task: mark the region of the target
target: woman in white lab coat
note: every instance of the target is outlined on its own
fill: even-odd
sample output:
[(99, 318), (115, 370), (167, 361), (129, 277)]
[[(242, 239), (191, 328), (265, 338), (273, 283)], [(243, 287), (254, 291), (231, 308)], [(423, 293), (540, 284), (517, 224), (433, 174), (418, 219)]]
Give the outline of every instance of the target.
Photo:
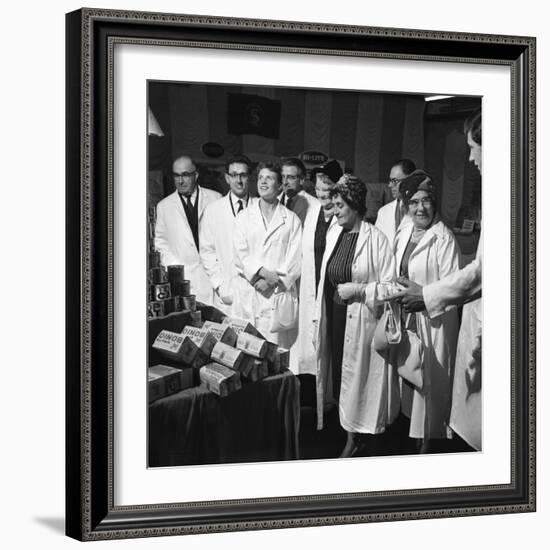
[(378, 283), (390, 283), (395, 277), (393, 254), (386, 237), (374, 226), (362, 220), (366, 209), (366, 187), (362, 181), (345, 174), (332, 191), (337, 225), (333, 225), (327, 234), (315, 311), (317, 326), (315, 341), (317, 356), (317, 403), (318, 429), (322, 429), (324, 403), (330, 387), (338, 402), (340, 422), (347, 435), (347, 441), (340, 457), (353, 456), (366, 440), (359, 434), (380, 434), (396, 418), (399, 411), (399, 395), (398, 380), (384, 359), (371, 348), (372, 340), (379, 312)]
[[(404, 379), (402, 383), (402, 410), (410, 419), (409, 437), (419, 439), (420, 452), (430, 452), (430, 440), (450, 438), (449, 419), (451, 408), (452, 382), (458, 331), (458, 320), (456, 308), (452, 307), (436, 319), (430, 319), (426, 311), (412, 314), (410, 327), (422, 341), (424, 356), (423, 369), (423, 389), (419, 390)], [(454, 235), (438, 217), (435, 207), (436, 203), (433, 182), (423, 170), (416, 170), (401, 182), (400, 191), (409, 214), (408, 222), (400, 227), (395, 238), (395, 252), (396, 264), (399, 275), (424, 286), (443, 278), (459, 269), (460, 252)], [(403, 321), (409, 320), (409, 315), (403, 312)]]
[(336, 222), (332, 200), (330, 193), (335, 184), (325, 173), (316, 174), (315, 190), (318, 201), (308, 211), (303, 225), (302, 248), (302, 263), (299, 294), (299, 373), (316, 375), (317, 369), (316, 351), (313, 346), (313, 336), (316, 326), (313, 319), (320, 274), (320, 269), (326, 243), (326, 234)]
[(259, 163), (258, 168), (258, 189), (259, 199), (255, 200), (235, 218), (234, 237), (235, 266), (239, 275), (245, 279), (254, 290), (251, 299), (249, 291), (245, 296), (235, 296), (233, 303), (233, 314), (250, 321), (269, 340), (289, 349), (296, 342), (298, 322), (298, 303), (296, 283), (301, 271), (301, 222), (297, 215), (280, 204), (278, 199), (282, 186), (279, 166), (273, 163)]

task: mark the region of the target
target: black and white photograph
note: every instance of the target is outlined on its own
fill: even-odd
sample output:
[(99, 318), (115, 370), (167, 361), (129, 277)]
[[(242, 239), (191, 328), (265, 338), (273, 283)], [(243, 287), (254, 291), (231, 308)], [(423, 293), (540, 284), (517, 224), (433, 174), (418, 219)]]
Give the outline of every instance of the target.
[(476, 96), (370, 90), (355, 90), (149, 80), (147, 86), (147, 222), (147, 295), (148, 413), (147, 464), (149, 468), (318, 459), (336, 459), (483, 452), (482, 326), (482, 98)]
[(133, 12), (86, 8), (67, 13), (67, 367), (66, 416), (67, 534), (79, 540), (167, 536), (395, 522), (534, 511), (535, 502), (535, 103), (535, 38), (511, 34), (505, 36), (346, 24), (299, 22), (210, 15)]

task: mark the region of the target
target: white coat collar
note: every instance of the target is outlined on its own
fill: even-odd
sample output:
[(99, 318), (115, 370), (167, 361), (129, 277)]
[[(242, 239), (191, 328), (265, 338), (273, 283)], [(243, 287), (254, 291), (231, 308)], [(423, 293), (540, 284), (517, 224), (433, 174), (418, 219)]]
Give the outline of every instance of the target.
[[(432, 244), (435, 240), (444, 238), (445, 234), (445, 227), (439, 216), (437, 214), (433, 224), (427, 230), (411, 254), (411, 258)], [(412, 234), (415, 225), (409, 216), (407, 223), (401, 224), (395, 238), (396, 248), (395, 252), (396, 260), (396, 264), (398, 271), (405, 250)]]
[(362, 250), (371, 237), (371, 226), (368, 222), (362, 221), (360, 227), (356, 245), (355, 249), (354, 260), (355, 261), (362, 251)]
[(255, 206), (257, 210), (259, 217), (263, 220), (262, 225), (265, 222), (267, 225), (266, 230), (266, 234), (264, 239), (264, 243), (283, 225), (288, 222), (288, 218), (291, 212), (279, 202), (276, 207), (272, 217), (268, 224), (264, 219), (260, 207), (260, 200), (258, 200)]

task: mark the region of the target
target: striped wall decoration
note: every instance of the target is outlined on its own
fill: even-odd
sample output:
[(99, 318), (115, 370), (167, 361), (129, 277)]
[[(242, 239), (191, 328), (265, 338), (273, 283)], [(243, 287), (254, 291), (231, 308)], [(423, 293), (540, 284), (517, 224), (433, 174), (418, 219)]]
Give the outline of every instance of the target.
[[(452, 225), (460, 215), (463, 199), (469, 201), (475, 199), (480, 180), (471, 181), (475, 176), (464, 178), (469, 172), (466, 143), (462, 132), (463, 116), (440, 118), (426, 115), (424, 96), (412, 94), (402, 94), (209, 84), (195, 84), (154, 82), (149, 85), (149, 105), (169, 142), (172, 158), (186, 152), (199, 163), (208, 161), (200, 147), (207, 142), (216, 142), (224, 148), (226, 154), (219, 159), (220, 163), (233, 154), (245, 153), (254, 161), (267, 160), (285, 156), (295, 156), (304, 151), (319, 151), (342, 162), (347, 170), (353, 172), (367, 183), (386, 183), (393, 161), (402, 158), (410, 158), (419, 167), (426, 169), (440, 186), (439, 202), (438, 206), (446, 222)], [(234, 134), (229, 131), (227, 118), (228, 94), (247, 94), (280, 101), (279, 138), (272, 139), (252, 134)]]
[[(222, 144), (227, 154), (243, 152), (254, 158), (274, 157), (296, 155), (305, 150), (319, 151), (344, 162), (346, 167), (366, 181), (381, 182), (386, 180), (393, 161), (409, 153), (419, 165), (423, 165), (423, 101), (414, 96), (407, 95), (299, 89), (165, 83), (151, 83), (152, 87), (164, 86), (168, 88), (168, 104), (165, 108), (169, 113), (173, 156), (186, 152), (199, 161), (203, 156), (200, 145), (208, 141)], [(229, 134), (227, 124), (227, 96), (230, 92), (256, 95), (281, 101), (280, 134), (277, 140), (251, 134), (241, 135)]]

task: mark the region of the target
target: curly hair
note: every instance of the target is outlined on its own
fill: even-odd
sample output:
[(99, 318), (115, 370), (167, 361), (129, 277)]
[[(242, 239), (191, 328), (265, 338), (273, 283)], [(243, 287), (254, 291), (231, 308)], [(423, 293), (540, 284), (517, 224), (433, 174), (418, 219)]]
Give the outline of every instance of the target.
[(366, 204), (367, 190), (365, 185), (358, 177), (348, 174), (344, 174), (338, 181), (334, 188), (331, 190), (330, 195), (332, 197), (339, 195), (350, 208), (358, 213), (361, 218), (365, 216), (367, 209)]

